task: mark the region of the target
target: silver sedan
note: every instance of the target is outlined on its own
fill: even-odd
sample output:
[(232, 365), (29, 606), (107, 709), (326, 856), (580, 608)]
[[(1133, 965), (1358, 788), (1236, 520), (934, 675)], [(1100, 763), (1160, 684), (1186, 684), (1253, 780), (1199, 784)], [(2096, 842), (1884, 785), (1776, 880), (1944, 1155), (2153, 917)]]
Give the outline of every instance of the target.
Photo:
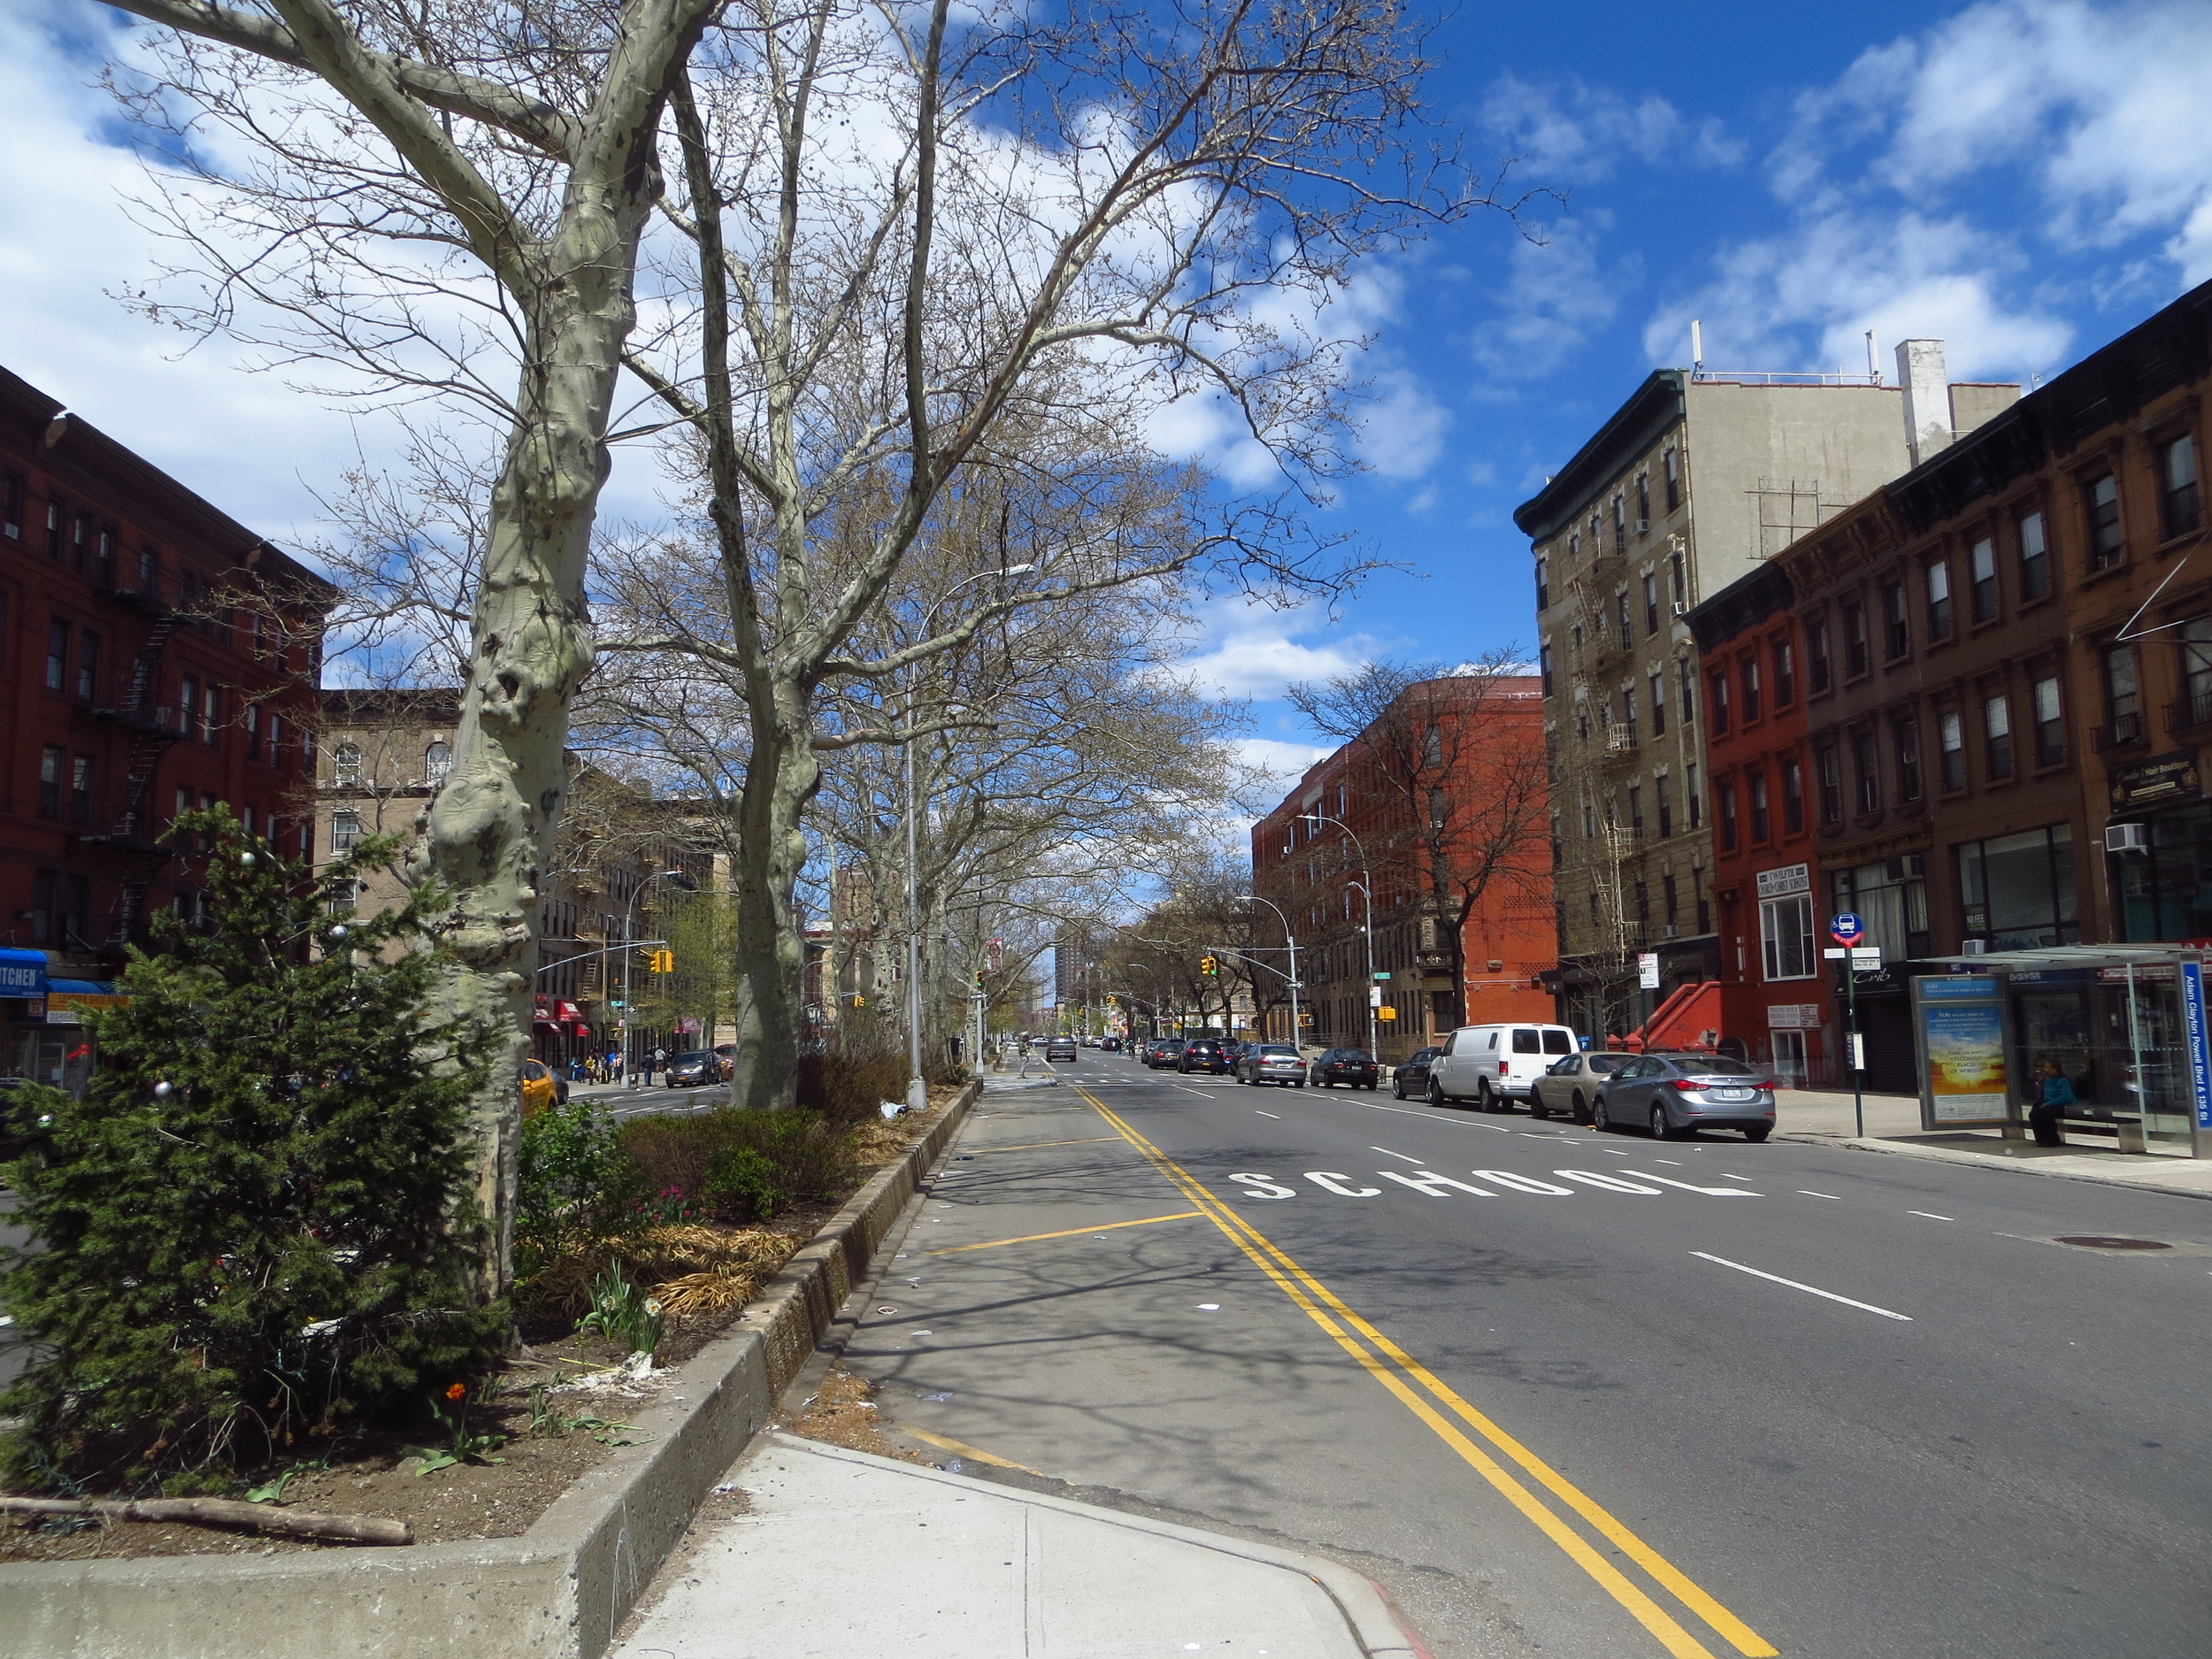
[(1240, 1084), (1256, 1085), (1263, 1083), (1305, 1087), (1307, 1078), (1306, 1064), (1296, 1048), (1291, 1045), (1248, 1045), (1237, 1061), (1235, 1074)]
[(1766, 1072), (1730, 1058), (1700, 1053), (1635, 1056), (1603, 1083), (1593, 1105), (1594, 1122), (1600, 1130), (1644, 1124), (1656, 1139), (1682, 1139), (1707, 1127), (1738, 1129), (1754, 1143), (1766, 1141), (1776, 1121), (1774, 1086)]

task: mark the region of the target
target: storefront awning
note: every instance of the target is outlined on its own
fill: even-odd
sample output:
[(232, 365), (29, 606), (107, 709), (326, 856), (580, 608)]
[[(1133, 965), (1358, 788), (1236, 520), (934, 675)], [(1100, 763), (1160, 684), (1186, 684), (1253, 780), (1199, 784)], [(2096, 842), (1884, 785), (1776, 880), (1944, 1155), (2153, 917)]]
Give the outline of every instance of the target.
[(0, 949), (0, 998), (35, 998), (47, 995), (48, 956), (42, 951), (22, 949)]
[(1924, 956), (1918, 960), (1969, 969), (1987, 968), (2022, 971), (2162, 965), (2169, 966), (2205, 955), (2198, 947), (2173, 944), (2106, 944), (2053, 946), (1978, 955)]
[(47, 981), (46, 1023), (50, 1025), (81, 1025), (82, 1013), (119, 1008), (127, 1004), (128, 997), (119, 994), (113, 982), (55, 979)]

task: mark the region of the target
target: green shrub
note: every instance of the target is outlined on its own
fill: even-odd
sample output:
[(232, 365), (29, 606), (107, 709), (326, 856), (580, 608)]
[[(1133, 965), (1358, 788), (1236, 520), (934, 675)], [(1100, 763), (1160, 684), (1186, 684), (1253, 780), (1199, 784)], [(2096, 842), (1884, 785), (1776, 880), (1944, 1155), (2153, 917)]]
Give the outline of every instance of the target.
[(845, 1130), (878, 1117), (882, 1102), (903, 1102), (909, 1075), (909, 1060), (900, 1048), (882, 1042), (856, 1040), (802, 1057), (798, 1071), (797, 1104), (836, 1127)]
[(591, 1102), (578, 1100), (548, 1107), (524, 1122), (519, 1141), (514, 1248), (518, 1279), (527, 1281), (552, 1260), (577, 1245), (621, 1231), (636, 1196), (643, 1189), (612, 1118)]
[[(8, 1471), (18, 1480), (203, 1489), (306, 1435), (418, 1410), (425, 1395), (496, 1367), (511, 1326), (503, 1303), (480, 1304), (472, 1289), (481, 1230), (474, 1210), (467, 1107), (503, 1049), (492, 1025), (426, 1012), (439, 964), (426, 919), (440, 896), (420, 887), (400, 910), (333, 920), (331, 900), (396, 851), (393, 838), (369, 840), (318, 876), (285, 862), (220, 810), (179, 816), (180, 847), (213, 844), (204, 872), (213, 925), (204, 934), (165, 914), (153, 923), (165, 954), (133, 954), (119, 979), (127, 1003), (90, 1018), (104, 1058), (81, 1101), (53, 1090), (23, 1091), (41, 1130), (28, 1154), (4, 1170), (33, 1245), (0, 1279), (0, 1297), (28, 1340), (30, 1364), (0, 1400), (22, 1425), (8, 1444)], [(306, 961), (310, 940), (329, 952)]]
[(756, 1111), (726, 1110), (695, 1116), (633, 1118), (621, 1125), (621, 1142), (646, 1189), (663, 1192), (672, 1187), (698, 1197), (710, 1213), (731, 1223), (767, 1218), (795, 1202), (840, 1199), (855, 1179), (856, 1166), (850, 1133), (813, 1113), (797, 1110)]

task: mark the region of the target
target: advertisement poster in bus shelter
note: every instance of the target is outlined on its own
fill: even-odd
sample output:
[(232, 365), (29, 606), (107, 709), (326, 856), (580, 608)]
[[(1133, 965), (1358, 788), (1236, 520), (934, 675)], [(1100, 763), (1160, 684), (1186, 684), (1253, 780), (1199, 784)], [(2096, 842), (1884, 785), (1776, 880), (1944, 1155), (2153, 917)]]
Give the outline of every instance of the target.
[(1998, 1125), (2013, 1119), (2008, 1085), (2005, 981), (1994, 976), (1917, 976), (1912, 980), (1916, 1039), (1919, 1062), (1923, 1126), (1926, 1130)]

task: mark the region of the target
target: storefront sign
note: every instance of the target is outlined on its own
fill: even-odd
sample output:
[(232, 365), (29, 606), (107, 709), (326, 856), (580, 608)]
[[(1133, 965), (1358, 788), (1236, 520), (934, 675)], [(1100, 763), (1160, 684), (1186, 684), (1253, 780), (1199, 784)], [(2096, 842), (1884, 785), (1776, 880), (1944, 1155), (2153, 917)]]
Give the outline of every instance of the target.
[(1757, 894), (1761, 900), (1808, 893), (1810, 889), (1809, 864), (1801, 862), (1793, 865), (1761, 872), (1756, 874)]
[(0, 950), (0, 998), (34, 998), (42, 996), (47, 989), (47, 958), (43, 952), (28, 949), (8, 949)]
[(2193, 750), (2157, 757), (2131, 764), (2113, 767), (2109, 772), (2109, 800), (2114, 811), (2127, 811), (2164, 803), (2200, 799), (2202, 794), (2199, 755)]
[(2208, 1040), (2203, 967), (2199, 962), (2184, 962), (2179, 966), (2183, 1008), (2188, 1051), (2194, 1124), (2200, 1141), (2207, 1131), (2212, 1131), (2212, 1049), (2208, 1048)]
[(2003, 1123), (2009, 1119), (2003, 981), (1986, 976), (1922, 976), (1913, 979), (1915, 1025), (1921, 1069), (1922, 1116), (1924, 1129)]
[(1773, 1004), (1767, 1007), (1768, 1025), (1770, 1030), (1809, 1030), (1819, 1028), (1822, 1023), (1820, 1003), (1806, 1004)]

